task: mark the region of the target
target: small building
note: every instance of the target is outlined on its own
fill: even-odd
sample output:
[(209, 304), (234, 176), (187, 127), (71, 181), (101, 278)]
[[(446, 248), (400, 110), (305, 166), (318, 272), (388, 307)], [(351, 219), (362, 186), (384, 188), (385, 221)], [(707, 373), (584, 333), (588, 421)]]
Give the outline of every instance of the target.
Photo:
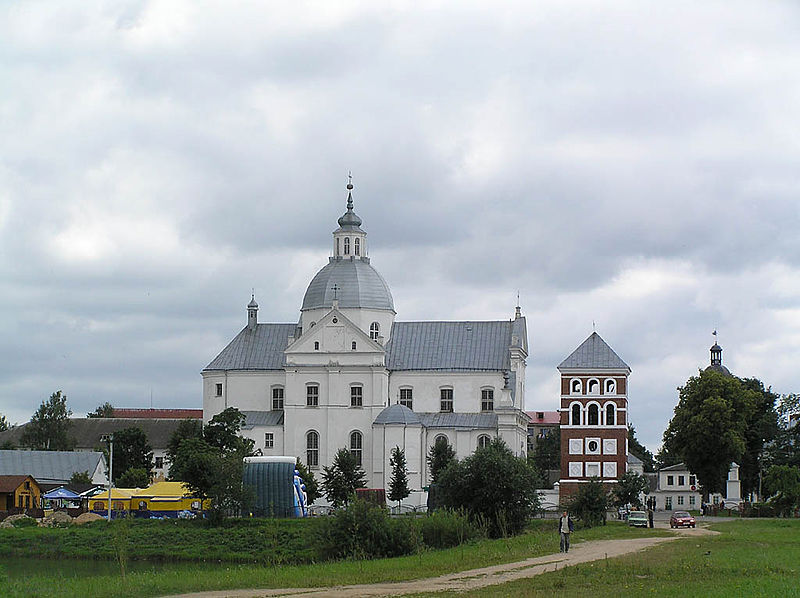
[(184, 482), (161, 481), (153, 484), (147, 488), (134, 491), (130, 498), (130, 508), (134, 515), (141, 517), (159, 517), (172, 518), (179, 517), (182, 512), (199, 512), (210, 506), (210, 500), (203, 501), (192, 493)]
[(526, 413), (530, 420), (527, 426), (527, 449), (529, 455), (535, 450), (537, 442), (559, 428), (561, 416), (559, 411), (528, 411)]
[(12, 511), (18, 509), (39, 509), (41, 505), (41, 490), (39, 485), (33, 477), (29, 475), (0, 475), (0, 508), (5, 511)]
[(30, 476), (36, 479), (39, 484), (45, 485), (56, 486), (68, 484), (75, 473), (87, 472), (92, 483), (102, 485), (107, 483), (107, 474), (105, 457), (101, 452), (87, 451), (43, 451), (21, 450), (0, 450), (0, 475)]
[(693, 510), (702, 508), (702, 497), (696, 477), (683, 462), (675, 465), (663, 468), (658, 471), (658, 479), (656, 489), (652, 494), (656, 501), (655, 505), (657, 510)]

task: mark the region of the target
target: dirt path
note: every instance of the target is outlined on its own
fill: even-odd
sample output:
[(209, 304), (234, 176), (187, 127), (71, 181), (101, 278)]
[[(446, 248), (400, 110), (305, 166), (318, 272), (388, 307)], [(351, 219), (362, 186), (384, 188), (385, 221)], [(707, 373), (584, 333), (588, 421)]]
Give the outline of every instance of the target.
[(557, 570), (572, 565), (625, 555), (686, 536), (699, 536), (719, 533), (702, 528), (676, 530), (675, 536), (665, 537), (594, 541), (575, 543), (568, 554), (557, 553), (516, 562), (469, 570), (437, 577), (397, 582), (331, 587), (224, 590), (186, 594), (169, 598), (254, 598), (284, 596), (307, 596), (331, 598), (349, 598), (395, 596), (418, 593), (451, 590), (460, 591), (500, 584)]

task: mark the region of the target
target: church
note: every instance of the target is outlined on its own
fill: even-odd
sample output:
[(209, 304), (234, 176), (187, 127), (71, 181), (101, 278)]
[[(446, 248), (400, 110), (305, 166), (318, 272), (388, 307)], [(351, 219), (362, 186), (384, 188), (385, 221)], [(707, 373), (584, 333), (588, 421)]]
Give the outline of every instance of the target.
[(511, 319), (499, 321), (397, 321), (390, 287), (369, 260), (367, 235), (354, 208), (351, 183), (347, 183), (347, 208), (333, 233), (331, 255), (306, 288), (297, 323), (260, 323), (255, 296), (247, 306), (247, 324), (202, 371), (204, 423), (229, 406), (239, 409), (247, 418), (242, 434), (254, 440), (256, 450), (265, 455), (295, 455), (317, 472), (330, 464), (337, 449), (346, 448), (359, 460), (371, 488), (388, 488), (391, 472), (389, 465), (390, 452), (396, 445), (405, 450), (411, 493), (407, 505), (423, 504), (430, 477), (425, 456), (434, 443), (447, 441), (460, 459), (499, 436), (516, 455), (526, 455), (528, 417), (524, 411), (525, 376), (528, 347), (526, 320), (518, 305)]

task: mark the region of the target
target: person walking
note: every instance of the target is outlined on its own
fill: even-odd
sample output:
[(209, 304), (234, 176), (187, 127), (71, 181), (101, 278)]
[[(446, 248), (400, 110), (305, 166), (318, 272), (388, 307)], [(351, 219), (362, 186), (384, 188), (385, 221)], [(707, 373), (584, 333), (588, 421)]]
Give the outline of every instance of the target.
[(574, 530), (574, 523), (565, 510), (559, 520), (560, 546), (560, 552), (568, 553), (570, 545), (570, 535)]

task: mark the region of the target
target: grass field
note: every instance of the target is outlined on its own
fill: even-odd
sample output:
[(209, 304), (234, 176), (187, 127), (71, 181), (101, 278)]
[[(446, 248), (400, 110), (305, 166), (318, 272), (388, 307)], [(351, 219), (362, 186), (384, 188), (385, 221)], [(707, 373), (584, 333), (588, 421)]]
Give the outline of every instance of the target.
[[(508, 583), (458, 595), (472, 598), (589, 596), (595, 598), (659, 596), (704, 597), (783, 597), (800, 596), (800, 520), (738, 520), (710, 526), (722, 535), (688, 538), (667, 543), (633, 555), (607, 561), (583, 564), (524, 580)], [(416, 597), (433, 596), (445, 598), (451, 593), (416, 595)]]
[[(204, 564), (153, 565), (153, 569), (130, 572), (123, 579), (120, 574), (87, 575), (85, 569), (77, 575), (73, 574), (67, 561), (28, 560), (33, 565), (18, 577), (12, 574), (0, 580), (0, 595), (27, 598), (53, 596), (56, 590), (59, 598), (91, 596), (95, 598), (136, 596), (141, 598), (181, 592), (252, 587), (273, 587), (322, 586), (416, 579), (495, 564), (510, 562), (558, 551), (558, 538), (553, 521), (535, 521), (528, 533), (508, 539), (486, 540), (446, 550), (428, 551), (406, 557), (368, 561), (346, 561), (304, 565), (264, 566), (249, 564)], [(606, 526), (578, 532), (576, 540), (608, 539), (652, 535), (666, 535), (667, 531), (634, 529), (618, 523), (613, 523)], [(66, 569), (55, 565), (67, 565)]]

